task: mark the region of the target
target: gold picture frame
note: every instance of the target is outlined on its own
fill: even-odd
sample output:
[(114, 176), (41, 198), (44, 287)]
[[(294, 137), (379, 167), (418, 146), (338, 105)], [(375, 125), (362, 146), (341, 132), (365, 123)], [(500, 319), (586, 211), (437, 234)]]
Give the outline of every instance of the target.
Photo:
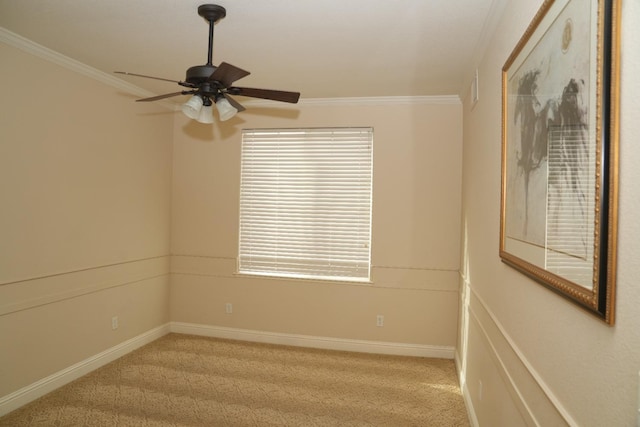
[(618, 175), (620, 0), (546, 0), (502, 68), (502, 173), (499, 253), (502, 261), (576, 303), (612, 326), (615, 318)]

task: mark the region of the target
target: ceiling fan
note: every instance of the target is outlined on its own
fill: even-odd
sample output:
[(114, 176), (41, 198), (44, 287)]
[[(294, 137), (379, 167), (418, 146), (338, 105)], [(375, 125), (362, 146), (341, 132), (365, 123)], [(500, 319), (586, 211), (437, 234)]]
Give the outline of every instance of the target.
[(198, 7), (198, 14), (208, 21), (209, 26), (208, 56), (206, 65), (193, 66), (187, 69), (185, 82), (127, 72), (117, 71), (115, 73), (172, 82), (188, 89), (185, 90), (136, 100), (138, 102), (148, 102), (181, 95), (194, 95), (181, 107), (185, 115), (202, 123), (213, 123), (212, 105), (215, 104), (221, 121), (228, 120), (238, 112), (246, 109), (229, 95), (234, 95), (266, 99), (297, 104), (300, 96), (300, 92), (293, 92), (232, 86), (234, 82), (250, 74), (249, 72), (222, 61), (219, 66), (212, 65), (213, 37), (215, 23), (226, 16), (226, 11), (224, 7), (212, 4), (204, 4)]

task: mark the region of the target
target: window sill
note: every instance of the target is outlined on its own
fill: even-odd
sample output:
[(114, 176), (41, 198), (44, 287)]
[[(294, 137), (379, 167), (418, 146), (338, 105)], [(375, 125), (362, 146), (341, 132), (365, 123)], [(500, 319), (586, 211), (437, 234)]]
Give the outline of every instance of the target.
[(374, 284), (370, 279), (331, 278), (327, 277), (321, 277), (315, 278), (280, 275), (275, 275), (255, 273), (240, 272), (236, 272), (232, 275), (235, 277), (241, 278), (262, 279), (267, 280), (290, 281), (301, 282), (320, 283), (335, 284), (360, 285), (369, 286)]

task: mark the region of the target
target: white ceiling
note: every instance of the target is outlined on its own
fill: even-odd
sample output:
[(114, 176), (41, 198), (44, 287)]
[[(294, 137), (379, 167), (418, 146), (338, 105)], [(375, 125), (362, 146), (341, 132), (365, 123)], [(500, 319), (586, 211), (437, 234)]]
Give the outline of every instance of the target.
[[(456, 95), (464, 92), (465, 78), (486, 36), (487, 21), (502, 0), (218, 0), (214, 2), (226, 8), (227, 16), (215, 26), (213, 65), (224, 61), (250, 71), (251, 75), (235, 83), (240, 86), (299, 91), (303, 98)], [(197, 14), (197, 7), (207, 0), (0, 0), (0, 26), (46, 47), (104, 72), (126, 71), (183, 81), (187, 67), (207, 63), (208, 23)], [(117, 77), (157, 94), (179, 91), (180, 87), (171, 83), (126, 76)]]

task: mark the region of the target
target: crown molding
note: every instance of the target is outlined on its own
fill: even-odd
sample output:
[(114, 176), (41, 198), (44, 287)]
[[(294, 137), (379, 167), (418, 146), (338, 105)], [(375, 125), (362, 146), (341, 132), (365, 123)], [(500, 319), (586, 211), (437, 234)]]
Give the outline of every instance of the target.
[[(21, 36), (0, 26), (0, 41), (45, 60), (51, 62), (120, 90), (143, 98), (158, 95), (156, 94), (124, 81), (116, 77), (82, 63)], [(445, 104), (454, 105), (461, 104), (460, 95), (443, 95), (441, 96), (398, 96), (364, 97), (322, 98), (301, 98), (298, 104), (312, 106), (366, 106), (411, 105), (441, 105)], [(250, 100), (242, 103), (246, 105), (259, 106), (284, 106), (279, 102), (264, 100)], [(175, 111), (180, 110), (180, 106), (168, 101), (155, 103)]]
[[(75, 72), (91, 78), (107, 85), (142, 98), (147, 97), (155, 96), (156, 94), (124, 81), (116, 77), (80, 62), (48, 48), (10, 31), (0, 26), (0, 41), (6, 44), (45, 60)], [(167, 102), (155, 103), (166, 108), (171, 108)]]
[[(301, 98), (297, 105), (320, 106), (372, 106), (395, 105), (440, 105), (444, 104), (455, 105), (461, 104), (461, 98), (457, 95), (444, 95), (440, 96), (392, 96), (370, 97), (354, 97), (332, 98)], [(274, 101), (264, 100), (252, 100), (243, 102), (244, 105), (261, 106), (274, 106), (278, 105), (284, 108), (286, 104)]]
[[(301, 98), (296, 105), (307, 106), (329, 107), (342, 106), (378, 106), (401, 105), (461, 105), (462, 101), (458, 95), (446, 95), (442, 96), (399, 96), (377, 97), (312, 98)], [(254, 99), (250, 100), (243, 100), (242, 105), (253, 107), (288, 108), (296, 108), (289, 104), (271, 100)], [(180, 105), (174, 105), (173, 110), (180, 111)]]
[(459, 95), (444, 95), (442, 96), (393, 96), (371, 97), (334, 98), (317, 98), (301, 99), (300, 103), (304, 105), (323, 106), (333, 106), (337, 105), (354, 106), (369, 106), (392, 105), (407, 105), (430, 104), (460, 104), (461, 102)]

